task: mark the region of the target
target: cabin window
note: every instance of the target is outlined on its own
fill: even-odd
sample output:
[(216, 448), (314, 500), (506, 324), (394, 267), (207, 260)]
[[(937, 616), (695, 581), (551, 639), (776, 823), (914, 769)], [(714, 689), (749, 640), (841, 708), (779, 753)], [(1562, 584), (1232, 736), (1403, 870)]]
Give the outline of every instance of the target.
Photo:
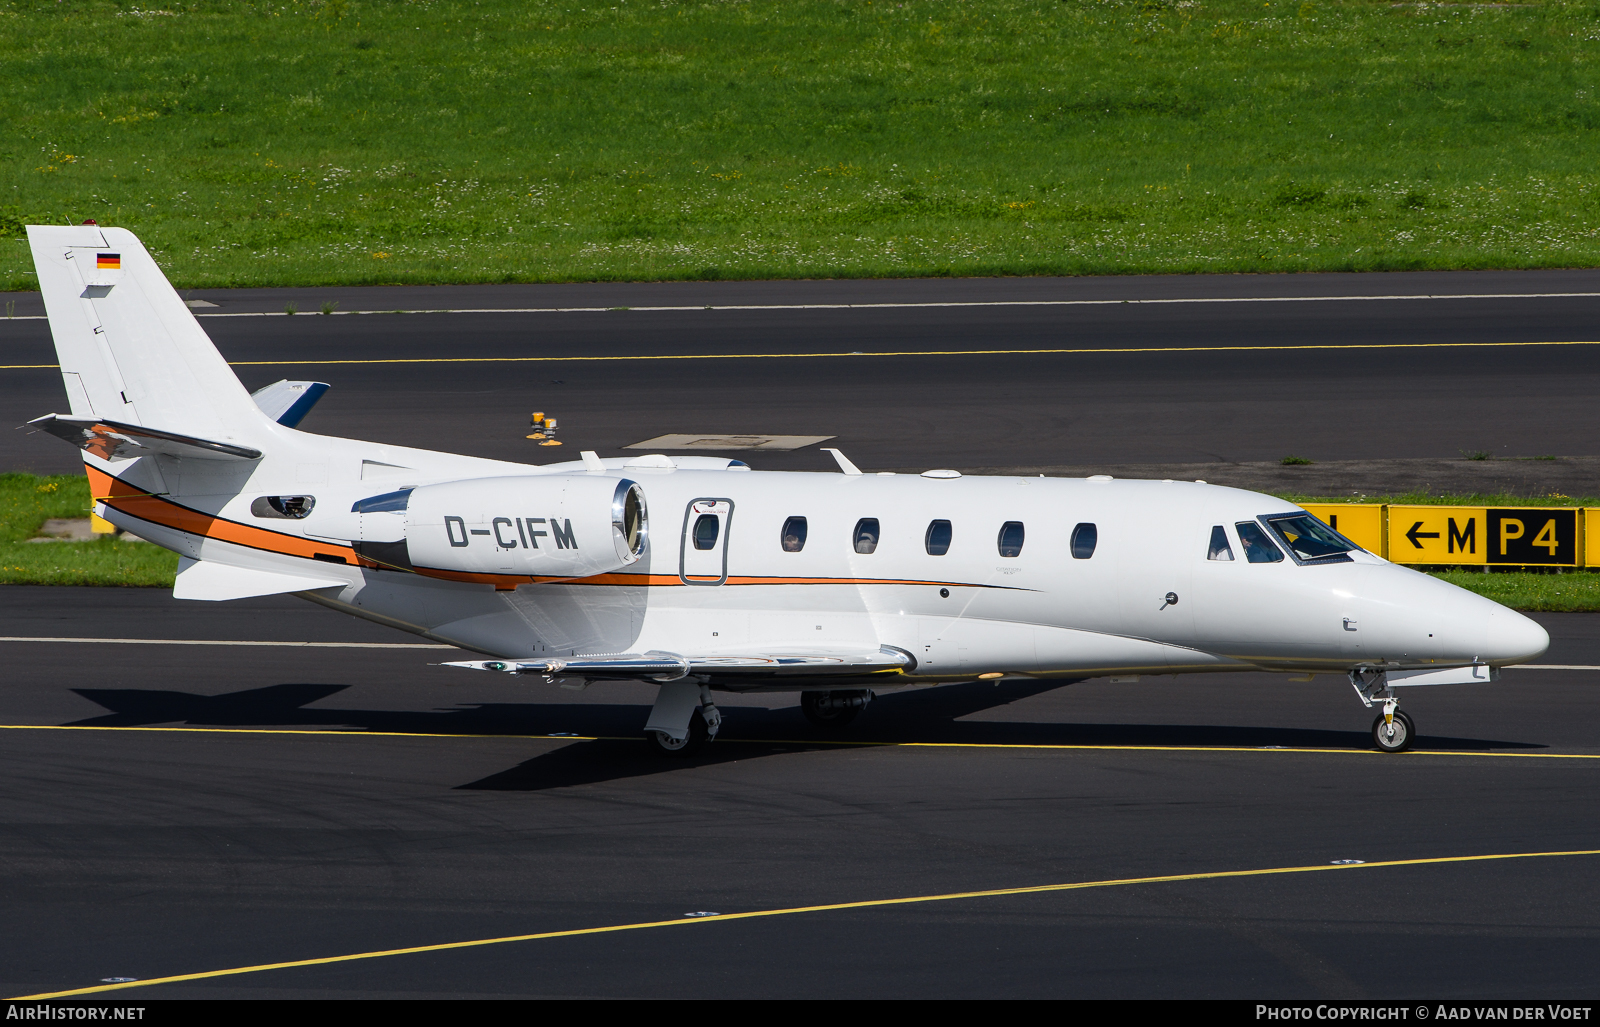
[(1234, 560), (1234, 555), (1224, 526), (1218, 525), (1213, 527), (1208, 550), (1207, 560), (1230, 562)]
[(1023, 546), (1025, 533), (1023, 522), (1007, 521), (1000, 529), (997, 540), (997, 544), (999, 555), (1004, 558), (1015, 558), (1019, 556)]
[(253, 501), (250, 508), (252, 514), (256, 517), (274, 519), (303, 519), (311, 513), (316, 503), (315, 496), (261, 496)]
[(859, 554), (872, 554), (875, 550), (880, 536), (879, 521), (875, 518), (862, 518), (857, 522), (853, 534), (853, 547), (855, 552)]
[(1263, 530), (1255, 522), (1238, 522), (1236, 526), (1248, 563), (1275, 563), (1283, 560), (1283, 554), (1269, 539)]
[(1298, 561), (1349, 562), (1348, 553), (1357, 547), (1313, 515), (1306, 513), (1266, 518), (1268, 525)]
[(714, 514), (702, 514), (697, 519), (694, 525), (692, 534), (694, 545), (697, 550), (712, 550), (716, 544), (720, 528), (720, 518)]
[(934, 520), (929, 525), (925, 535), (925, 547), (928, 555), (941, 556), (948, 552), (952, 537), (952, 529), (951, 522), (947, 520)]
[(793, 516), (786, 519), (782, 527), (780, 538), (783, 551), (796, 553), (802, 551), (806, 540), (807, 532), (807, 519), (802, 516)]
[(1088, 559), (1092, 557), (1097, 545), (1097, 526), (1093, 523), (1079, 523), (1074, 527), (1070, 540), (1070, 547), (1073, 558), (1078, 559)]

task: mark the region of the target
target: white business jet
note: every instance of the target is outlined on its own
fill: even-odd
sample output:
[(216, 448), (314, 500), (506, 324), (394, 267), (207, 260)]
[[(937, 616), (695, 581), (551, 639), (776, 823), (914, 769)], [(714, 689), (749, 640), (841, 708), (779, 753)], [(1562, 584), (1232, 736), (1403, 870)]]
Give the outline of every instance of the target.
[(843, 726), (883, 688), (1012, 677), (1062, 680), (1227, 671), (1347, 674), (1363, 704), (1380, 706), (1372, 739), (1385, 752), (1409, 748), (1416, 728), (1396, 704), (1399, 687), (1495, 681), (1501, 667), (1542, 655), (1549, 637), (1539, 624), (1494, 602), (1369, 554), (1302, 510), (1274, 497), (1197, 482), (966, 476), (944, 469), (913, 475), (865, 474), (834, 450), (840, 473), (759, 472), (736, 460), (657, 455), (526, 465), (315, 435), (294, 428), (327, 385), (287, 381), (248, 394), (134, 234), (91, 224), (27, 229), (71, 410), (29, 422), (80, 447), (100, 517), (180, 555), (175, 597), (214, 601), (284, 593), (486, 656), (447, 665), (522, 675), (572, 688), (621, 679), (660, 685), (644, 733), (663, 754), (690, 754), (715, 735), (721, 722), (712, 692), (801, 691), (803, 712), (818, 726)]

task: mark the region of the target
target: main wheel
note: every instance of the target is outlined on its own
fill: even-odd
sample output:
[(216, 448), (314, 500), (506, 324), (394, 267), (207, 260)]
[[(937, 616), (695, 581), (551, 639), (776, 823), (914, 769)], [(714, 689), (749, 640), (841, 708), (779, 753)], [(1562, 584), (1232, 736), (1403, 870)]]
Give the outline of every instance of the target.
[(646, 739), (654, 753), (671, 758), (682, 758), (695, 755), (703, 749), (709, 740), (709, 732), (701, 711), (698, 707), (690, 717), (688, 737), (680, 741), (674, 739), (660, 731), (646, 731)]
[(1415, 727), (1411, 718), (1403, 711), (1395, 710), (1392, 726), (1386, 725), (1384, 717), (1380, 714), (1373, 723), (1372, 736), (1376, 747), (1383, 752), (1403, 752), (1410, 748), (1415, 738)]
[(814, 727), (830, 730), (842, 729), (856, 718), (865, 705), (866, 697), (859, 691), (832, 691), (826, 692), (806, 691), (801, 693), (801, 709), (804, 716)]

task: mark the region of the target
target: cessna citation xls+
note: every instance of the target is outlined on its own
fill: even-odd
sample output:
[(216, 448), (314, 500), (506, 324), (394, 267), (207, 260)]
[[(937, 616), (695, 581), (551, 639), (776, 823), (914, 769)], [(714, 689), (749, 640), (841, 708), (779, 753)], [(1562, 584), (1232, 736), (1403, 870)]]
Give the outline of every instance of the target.
[(659, 684), (645, 734), (663, 753), (689, 753), (718, 732), (713, 691), (798, 691), (813, 723), (842, 726), (880, 689), (1014, 675), (1050, 679), (1251, 670), (1348, 675), (1363, 703), (1382, 707), (1372, 730), (1379, 749), (1408, 748), (1415, 729), (1395, 701), (1398, 687), (1493, 681), (1503, 666), (1540, 656), (1549, 640), (1540, 625), (1491, 601), (1367, 553), (1303, 511), (1272, 497), (1203, 483), (862, 473), (836, 452), (841, 473), (760, 472), (726, 458), (650, 456), (526, 465), (309, 434), (294, 427), (327, 386), (286, 380), (248, 394), (134, 234), (88, 224), (27, 229), (71, 410), (30, 422), (80, 447), (100, 516), (181, 556), (174, 596), (206, 601), (285, 593), (484, 655), (452, 666), (521, 674), (574, 688), (614, 679)]

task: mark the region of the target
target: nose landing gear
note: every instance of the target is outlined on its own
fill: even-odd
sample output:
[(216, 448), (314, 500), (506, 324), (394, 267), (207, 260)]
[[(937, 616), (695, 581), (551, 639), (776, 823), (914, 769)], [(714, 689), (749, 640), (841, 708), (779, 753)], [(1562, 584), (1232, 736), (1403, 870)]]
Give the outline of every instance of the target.
[(1364, 705), (1369, 708), (1381, 700), (1382, 710), (1373, 723), (1371, 735), (1378, 751), (1394, 753), (1402, 752), (1410, 749), (1416, 735), (1414, 722), (1408, 715), (1398, 709), (1398, 701), (1387, 678), (1387, 672), (1381, 669), (1359, 668), (1349, 673), (1350, 682)]
[(1410, 748), (1415, 734), (1414, 724), (1409, 715), (1397, 709), (1394, 699), (1385, 702), (1385, 711), (1374, 720), (1372, 727), (1372, 737), (1377, 748), (1384, 752), (1401, 752)]

